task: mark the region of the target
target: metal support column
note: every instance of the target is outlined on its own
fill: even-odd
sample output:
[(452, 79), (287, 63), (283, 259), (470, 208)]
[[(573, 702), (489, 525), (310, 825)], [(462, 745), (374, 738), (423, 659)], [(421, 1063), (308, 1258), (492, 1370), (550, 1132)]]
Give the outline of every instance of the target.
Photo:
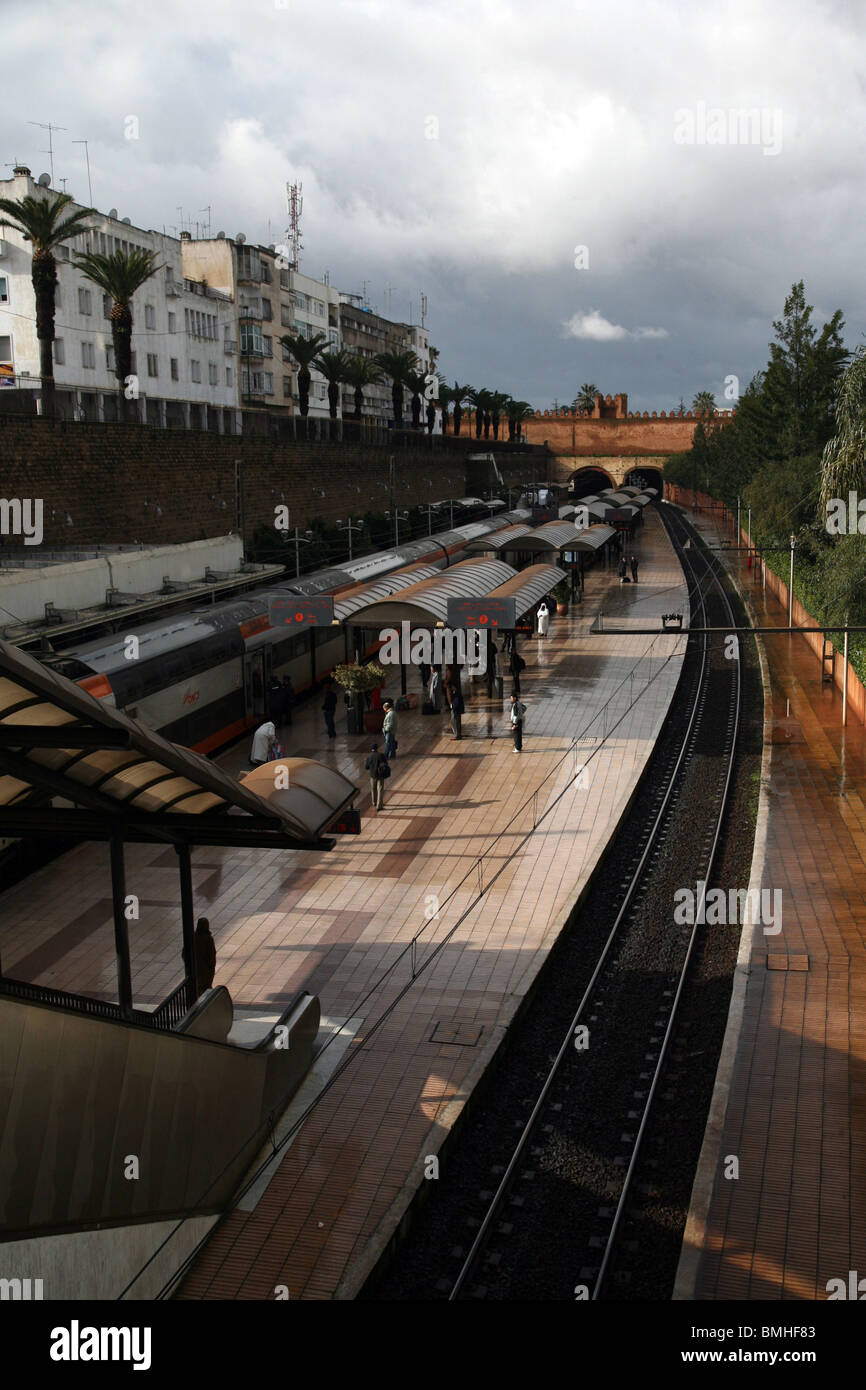
[(187, 998), (187, 1007), (191, 1007), (195, 1001), (197, 992), (195, 974), (194, 921), (194, 904), (191, 871), (191, 859), (189, 845), (182, 843), (175, 846), (178, 857), (180, 881), (183, 949), (186, 966)]
[(118, 832), (112, 835), (110, 846), (113, 914), (117, 969), (118, 1001), (122, 1009), (131, 1011), (133, 1002), (132, 992), (128, 926), (125, 910), (126, 905), (124, 847), (122, 835)]

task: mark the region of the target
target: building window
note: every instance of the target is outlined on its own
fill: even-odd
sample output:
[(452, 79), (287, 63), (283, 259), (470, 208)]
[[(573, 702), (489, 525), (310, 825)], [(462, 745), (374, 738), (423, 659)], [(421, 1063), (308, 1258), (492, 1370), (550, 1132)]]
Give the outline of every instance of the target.
[(264, 283), (271, 284), (271, 271), (270, 264), (262, 259), (261, 266), (261, 281)]
[(90, 315), (92, 312), (92, 300), (91, 291), (80, 286), (78, 290), (79, 312), (83, 315)]
[(262, 316), (264, 320), (271, 321), (273, 317), (271, 301), (263, 297), (262, 302)]
[(185, 325), (185, 330), (188, 334), (190, 331), (190, 313), (188, 307), (185, 307), (184, 311)]
[(280, 287), (284, 289), (290, 289), (290, 284), (289, 275), (290, 273), (288, 269), (281, 269), (279, 273), (279, 279)]
[(133, 350), (130, 355), (130, 365), (132, 374), (137, 374), (137, 353)]
[(9, 298), (8, 277), (4, 276), (0, 276), (0, 304), (8, 304)]
[(283, 327), (291, 328), (292, 324), (292, 313), (291, 309), (285, 306), (281, 306), (281, 323)]
[(113, 347), (110, 346), (105, 349), (106, 365), (106, 370), (113, 373), (115, 369), (114, 351)]
[(174, 358), (170, 358), (170, 374), (173, 381), (179, 380), (179, 370), (178, 359)]
[(176, 315), (174, 311), (168, 311), (168, 333), (176, 333)]
[(273, 373), (263, 373), (264, 390), (265, 394), (270, 394), (271, 396), (274, 392)]
[(215, 387), (218, 383), (218, 375), (216, 363), (208, 363), (209, 377), (209, 384)]
[(91, 342), (83, 341), (81, 345), (82, 368), (95, 369), (95, 345)]
[(272, 356), (272, 337), (265, 335), (262, 337), (263, 351), (264, 355), (268, 357)]
[(291, 398), (292, 392), (292, 382), (291, 377), (283, 377), (283, 394), (284, 398)]
[(113, 302), (111, 296), (107, 294), (103, 294), (102, 298), (103, 316), (105, 320), (109, 321)]
[(240, 350), (242, 354), (253, 354), (262, 355), (263, 347), (261, 329), (258, 324), (247, 323), (242, 321), (240, 327)]
[(147, 370), (148, 376), (154, 378), (158, 377), (158, 358), (156, 354), (147, 353)]
[[(0, 335), (0, 363), (7, 365), (11, 365), (13, 361), (12, 346), (12, 335)], [(60, 340), (55, 340), (55, 350), (58, 341), (63, 342)]]
[(201, 365), (200, 361), (193, 359), (191, 362), (191, 379), (193, 383), (201, 383)]
[(54, 360), (57, 365), (65, 365), (65, 344), (63, 338), (54, 340)]
[(233, 384), (233, 373), (231, 367), (225, 367), (225, 386), (231, 388)]

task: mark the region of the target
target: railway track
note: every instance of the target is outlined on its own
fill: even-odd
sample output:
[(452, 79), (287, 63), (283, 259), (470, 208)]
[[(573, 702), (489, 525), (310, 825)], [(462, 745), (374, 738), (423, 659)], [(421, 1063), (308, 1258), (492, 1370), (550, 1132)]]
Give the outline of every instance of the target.
[[(618, 910), (578, 1003), (519, 1132), (507, 1164), (497, 1165), (495, 1190), (481, 1193), (486, 1208), (481, 1218), (471, 1217), (475, 1235), (450, 1283), (449, 1299), (533, 1297), (535, 1260), (530, 1252), (551, 1247), (551, 1221), (570, 1223), (576, 1254), (582, 1237), (586, 1244), (572, 1292), (567, 1296), (597, 1300), (627, 1284), (635, 1241), (627, 1239), (640, 1164), (657, 1162), (644, 1153), (644, 1142), (672, 1049), (684, 989), (699, 932), (704, 895), (712, 877), (729, 794), (740, 721), (742, 666), (703, 636), (690, 639), (700, 645), (699, 659), (687, 664), (678, 703), (686, 730), (655, 774), (652, 809), (635, 849), (633, 866), (619, 885)], [(714, 560), (702, 549), (684, 544), (691, 531), (678, 513), (666, 508), (663, 515), (687, 576), (692, 626), (736, 624)], [(558, 1166), (586, 1162), (589, 1135), (601, 1104), (620, 1114), (620, 1138), (611, 1162), (604, 1163), (597, 1182), (583, 1180), (584, 1200), (575, 1225), (566, 1209), (551, 1210), (549, 1173)], [(685, 855), (681, 851), (683, 790), (689, 777), (701, 779), (705, 816)], [(682, 885), (694, 883), (694, 922), (679, 930), (673, 925), (672, 872)], [(668, 904), (668, 928), (661, 939), (647, 928), (652, 900)], [(647, 951), (654, 955), (655, 969), (647, 970)], [(590, 1213), (594, 1187), (601, 1199)]]

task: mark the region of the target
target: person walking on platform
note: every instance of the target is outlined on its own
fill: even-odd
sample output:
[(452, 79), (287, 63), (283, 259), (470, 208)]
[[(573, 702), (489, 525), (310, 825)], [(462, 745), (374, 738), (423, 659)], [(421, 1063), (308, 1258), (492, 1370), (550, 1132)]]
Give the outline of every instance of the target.
[(282, 694), (282, 688), (279, 680), (275, 674), (271, 676), (268, 688), (268, 713), (271, 720), (276, 724), (281, 723)]
[(434, 713), (440, 713), (440, 674), (436, 667), (432, 667), (430, 674), (428, 688), (428, 699), (433, 709)]
[(336, 736), (334, 717), (337, 706), (337, 697), (332, 683), (329, 679), (326, 683), (324, 698), (322, 707), (328, 738), (333, 740)]
[(639, 563), (636, 556), (633, 553), (630, 558), (630, 565), (632, 577), (634, 583), (638, 583), (638, 573)]
[(207, 918), (201, 917), (197, 922), (193, 940), (193, 951), (192, 972), (185, 947), (183, 953), (183, 960), (187, 976), (192, 973), (196, 1000), (206, 991), (212, 988), (215, 973), (216, 955), (215, 945)]
[(383, 724), (383, 732), (385, 736), (385, 756), (388, 761), (397, 756), (397, 714), (392, 701), (387, 699), (382, 702), (385, 713)]
[(510, 707), (509, 716), (514, 742), (513, 753), (522, 753), (522, 738), (526, 707), (520, 700), (517, 692), (513, 691), (510, 698)]
[(465, 706), (460, 685), (459, 676), (452, 676), (451, 682), (446, 688), (446, 693), (450, 709), (450, 725), (453, 738), (458, 740), (462, 739), (462, 716)]
[(492, 699), (497, 690), (500, 677), (499, 672), (499, 651), (495, 639), (491, 634), (489, 638), (489, 645), (487, 665), (487, 692), (488, 698)]
[(539, 637), (543, 638), (547, 636), (549, 627), (549, 609), (543, 600), (537, 612), (537, 632)]
[(281, 685), (282, 694), (281, 717), (281, 722), (291, 726), (293, 721), (292, 714), (295, 697), (295, 693), (291, 676), (287, 674), (283, 677)]
[(392, 773), (386, 756), (379, 751), (378, 743), (374, 742), (371, 746), (371, 751), (365, 762), (365, 770), (369, 773), (372, 805), (378, 811), (383, 808), (384, 786), (385, 781)]
[(628, 569), (626, 560), (623, 554), (618, 567), (618, 571), (620, 583), (623, 584), (627, 576)]
[(512, 683), (515, 693), (520, 694), (520, 676), (526, 665), (525, 661), (519, 653), (515, 642), (512, 648), (510, 662), (510, 670), (512, 679)]
[(249, 759), (250, 765), (254, 768), (262, 765), (273, 758), (276, 736), (276, 730), (273, 722), (266, 722), (256, 730), (253, 737)]

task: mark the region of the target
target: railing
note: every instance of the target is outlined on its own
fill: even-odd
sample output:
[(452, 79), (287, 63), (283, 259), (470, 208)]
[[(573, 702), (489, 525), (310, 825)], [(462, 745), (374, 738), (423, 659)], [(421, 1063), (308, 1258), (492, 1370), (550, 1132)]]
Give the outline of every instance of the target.
[(186, 1006), (177, 1014), (179, 996), (186, 1000), (187, 983), (186, 979), (154, 1012), (134, 1009), (124, 1010), (118, 1004), (3, 976), (0, 979), (0, 995), (40, 1004), (45, 1004), (108, 1021), (123, 1022), (159, 1031), (171, 1031), (188, 1010)]
[(190, 982), (186, 977), (181, 983), (153, 1012), (152, 1016), (157, 1022), (154, 1026), (173, 1029), (186, 1014), (194, 1001), (192, 997), (193, 991), (189, 988)]

